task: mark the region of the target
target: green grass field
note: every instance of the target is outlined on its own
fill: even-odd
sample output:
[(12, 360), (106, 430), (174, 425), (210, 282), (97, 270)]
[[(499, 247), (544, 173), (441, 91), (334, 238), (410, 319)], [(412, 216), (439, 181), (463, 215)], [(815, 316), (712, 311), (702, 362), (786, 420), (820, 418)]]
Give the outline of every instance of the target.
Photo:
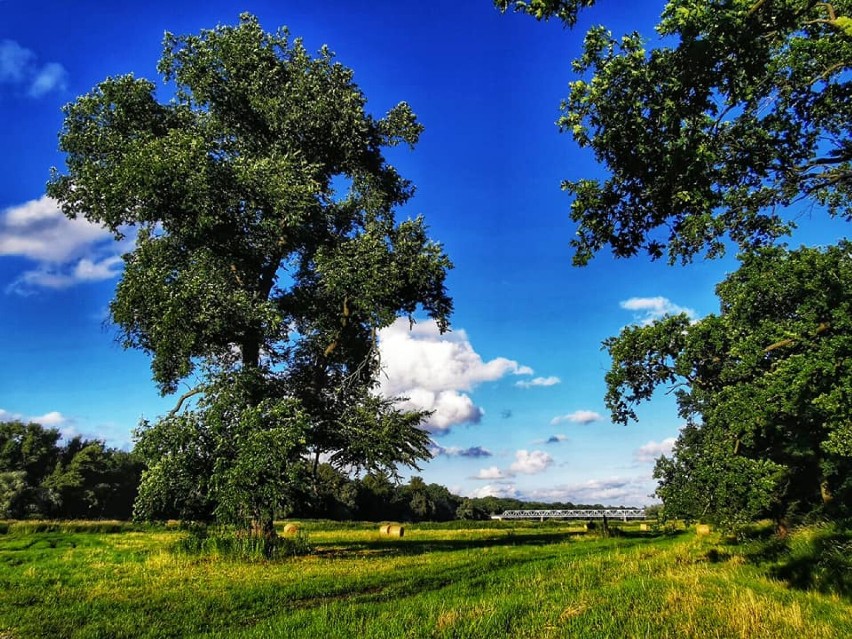
[(807, 528), (782, 545), (768, 537), (736, 545), (714, 534), (702, 538), (689, 531), (672, 534), (641, 532), (633, 525), (618, 537), (602, 539), (567, 524), (490, 522), (410, 526), (401, 540), (380, 537), (377, 526), (310, 522), (303, 526), (314, 549), (310, 555), (272, 562), (240, 561), (212, 555), (185, 555), (173, 550), (184, 531), (165, 529), (138, 529), (124, 524), (0, 525), (0, 639), (32, 637), (319, 637), (325, 639), (360, 637), (691, 637), (835, 638), (852, 636), (852, 595), (850, 585), (852, 535), (829, 528)]

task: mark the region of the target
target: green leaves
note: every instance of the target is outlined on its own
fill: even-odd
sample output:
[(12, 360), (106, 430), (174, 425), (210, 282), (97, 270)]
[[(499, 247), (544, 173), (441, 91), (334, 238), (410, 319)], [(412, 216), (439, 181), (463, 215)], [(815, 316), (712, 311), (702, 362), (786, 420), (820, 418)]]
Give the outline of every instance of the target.
[[(812, 200), (834, 215), (852, 220), (852, 147), (850, 142), (852, 41), (846, 32), (852, 4), (845, 0), (829, 4), (795, 0), (781, 2), (669, 0), (657, 29), (665, 44), (647, 43), (636, 33), (616, 39), (602, 26), (591, 27), (585, 37), (583, 54), (573, 63), (573, 70), (584, 77), (572, 82), (558, 125), (581, 146), (590, 148), (609, 174), (605, 179), (566, 180), (562, 187), (574, 196), (570, 215), (579, 227), (573, 243), (575, 264), (582, 265), (607, 246), (617, 258), (645, 253), (652, 258), (685, 263), (700, 255), (714, 257), (722, 254), (729, 239), (745, 250), (769, 245), (793, 229), (787, 209), (800, 201)], [(579, 10), (592, 2), (514, 2), (515, 8), (541, 18), (557, 17), (571, 27)], [(505, 11), (510, 2), (494, 2)]]
[(852, 421), (852, 272), (852, 246), (846, 241), (835, 247), (790, 251), (773, 247), (742, 256), (742, 266), (717, 287), (722, 310), (691, 324), (684, 316), (669, 317), (644, 327), (629, 327), (604, 343), (614, 361), (607, 377), (607, 405), (621, 424), (636, 418), (634, 407), (661, 388), (675, 388), (680, 415), (689, 422), (678, 439), (674, 459), (659, 461), (655, 475), (662, 481), (658, 492), (671, 512), (694, 518), (711, 515), (729, 521), (769, 514), (779, 517), (820, 513), (834, 517), (846, 515), (852, 499), (846, 479), (852, 469), (849, 425)]
[[(137, 508), (140, 517), (166, 514), (203, 519), (212, 515), (237, 525), (269, 521), (291, 504), (307, 450), (334, 453), (348, 465), (389, 468), (427, 458), (421, 413), (401, 413), (369, 395), (377, 372), (376, 330), (422, 308), (446, 330), (452, 305), (443, 283), (451, 264), (439, 245), (428, 238), (422, 219), (397, 223), (393, 211), (411, 197), (414, 188), (383, 159), (383, 147), (415, 144), (423, 128), (404, 101), (379, 120), (366, 113), (366, 97), (326, 47), (313, 56), (285, 30), (266, 34), (252, 15), (244, 14), (236, 26), (220, 26), (196, 35), (166, 35), (159, 70), (175, 89), (172, 102), (157, 103), (153, 83), (128, 76), (108, 79), (67, 107), (59, 144), (67, 154), (68, 175), (53, 174), (48, 190), (69, 216), (82, 215), (120, 235), (134, 229), (138, 235), (110, 308), (124, 347), (142, 349), (151, 355), (153, 377), (163, 394), (172, 393), (192, 374), (201, 377), (199, 405), (185, 414), (175, 411), (158, 422), (140, 427), (137, 446), (147, 463)], [(340, 182), (349, 186), (342, 198), (334, 192)]]

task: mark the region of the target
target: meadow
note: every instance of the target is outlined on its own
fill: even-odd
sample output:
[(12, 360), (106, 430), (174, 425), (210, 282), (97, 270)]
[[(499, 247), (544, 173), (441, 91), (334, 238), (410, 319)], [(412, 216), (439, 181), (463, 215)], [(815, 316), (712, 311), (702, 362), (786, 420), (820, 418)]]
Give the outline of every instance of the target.
[(573, 523), (491, 522), (410, 525), (402, 538), (381, 537), (377, 524), (301, 523), (313, 550), (309, 554), (272, 561), (245, 561), (212, 554), (192, 554), (175, 549), (187, 533), (178, 529), (142, 527), (119, 523), (0, 523), (0, 639), (32, 637), (327, 637), (532, 637), (751, 637), (794, 638), (852, 636), (852, 535), (828, 526), (802, 529), (782, 544), (763, 529), (738, 542), (715, 533), (701, 537), (691, 530), (640, 530), (638, 524), (624, 525), (617, 536), (604, 538)]

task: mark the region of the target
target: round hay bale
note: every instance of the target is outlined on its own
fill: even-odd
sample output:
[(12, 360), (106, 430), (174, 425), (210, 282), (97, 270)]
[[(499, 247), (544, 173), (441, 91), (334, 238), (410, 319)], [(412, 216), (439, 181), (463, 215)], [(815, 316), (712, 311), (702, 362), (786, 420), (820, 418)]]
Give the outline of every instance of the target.
[(649, 524), (645, 523), (641, 523), (643, 524), (640, 524), (640, 531), (648, 531), (651, 529), (650, 528)]
[(696, 535), (709, 535), (711, 531), (710, 525), (705, 524), (697, 524), (696, 527)]
[(404, 527), (400, 525), (389, 525), (387, 535), (394, 537), (403, 537), (404, 533)]
[(379, 530), (380, 534), (384, 535), (388, 535), (389, 534), (390, 524), (385, 524), (380, 526)]
[(283, 535), (294, 535), (298, 533), (300, 529), (298, 525), (293, 523), (289, 523), (284, 526), (283, 531)]

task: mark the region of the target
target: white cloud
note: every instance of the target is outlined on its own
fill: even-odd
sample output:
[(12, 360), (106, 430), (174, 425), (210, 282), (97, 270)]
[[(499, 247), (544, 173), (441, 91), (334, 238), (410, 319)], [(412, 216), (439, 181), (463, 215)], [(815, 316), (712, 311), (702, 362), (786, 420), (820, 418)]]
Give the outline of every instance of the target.
[(430, 320), (410, 327), (408, 319), (400, 318), (390, 326), (380, 331), (380, 349), (382, 368), (379, 391), (386, 397), (408, 397), (401, 407), (435, 411), (424, 427), (433, 432), (442, 433), (459, 424), (480, 422), (484, 410), (475, 405), (468, 393), (481, 383), (497, 381), (507, 375), (532, 375), (532, 369), (507, 358), (499, 357), (486, 362), (474, 350), (464, 329), (441, 335), (436, 324)]
[(102, 227), (80, 218), (72, 220), (64, 215), (55, 200), (43, 195), (39, 200), (32, 200), (21, 205), (5, 209), (0, 215), (0, 255), (19, 256), (42, 262), (61, 263), (81, 258), (88, 252), (93, 244), (111, 238), (111, 233)]
[(630, 479), (615, 477), (607, 479), (590, 480), (575, 484), (557, 486), (550, 488), (530, 491), (527, 497), (533, 500), (569, 502), (580, 504), (594, 504), (636, 506), (650, 503), (654, 500), (649, 495), (654, 490), (653, 483), (644, 478), (638, 478)]
[(644, 326), (649, 325), (667, 315), (675, 315), (684, 313), (691, 319), (696, 319), (696, 312), (692, 309), (679, 306), (673, 303), (667, 298), (661, 296), (644, 298), (634, 297), (619, 303), (621, 308), (634, 312), (634, 317), (637, 322)]
[(17, 42), (9, 40), (0, 41), (0, 82), (19, 82), (23, 80), (25, 71), (29, 65), (33, 63), (35, 56), (31, 51), (20, 46)]
[(516, 461), (510, 465), (510, 471), (513, 473), (530, 474), (537, 474), (545, 471), (553, 462), (553, 458), (547, 453), (543, 451), (534, 451), (530, 452), (524, 449), (516, 451)]
[(114, 242), (112, 234), (106, 229), (81, 218), (71, 220), (62, 213), (56, 201), (44, 195), (39, 199), (5, 209), (0, 214), (0, 256), (11, 256), (22, 257), (36, 262), (36, 267), (21, 273), (16, 280), (7, 286), (5, 290), (26, 293), (38, 288), (65, 289), (78, 283), (110, 279), (120, 274), (122, 261), (117, 252), (121, 247)]
[(517, 498), (519, 494), (515, 484), (488, 484), (469, 493), (468, 496), (472, 498), (479, 498), (492, 496), (500, 498)]
[(37, 423), (49, 428), (68, 424), (71, 420), (57, 411), (52, 411), (40, 416), (35, 416), (25, 417), (19, 413), (14, 413), (0, 408), (0, 421), (22, 421), (28, 423)]
[(541, 387), (546, 387), (553, 386), (561, 382), (560, 378), (555, 376), (550, 376), (548, 377), (537, 377), (531, 380), (524, 380), (518, 381), (515, 385), (522, 388)]
[(38, 71), (32, 79), (28, 93), (32, 98), (38, 98), (52, 91), (57, 90), (64, 91), (67, 87), (67, 73), (63, 66), (57, 63), (48, 63)]
[(22, 415), (15, 413), (10, 412), (4, 409), (0, 408), (0, 422), (17, 421), (22, 419)]
[(38, 65), (36, 54), (12, 40), (1, 40), (0, 45), (0, 83), (22, 88), (30, 97), (38, 98), (54, 90), (64, 90), (67, 86), (67, 73), (63, 66), (54, 62)]
[(472, 477), (473, 479), (482, 480), (496, 480), (505, 479), (509, 476), (502, 470), (496, 466), (492, 466), (488, 468), (481, 469), (476, 476)]
[(665, 438), (662, 442), (650, 441), (643, 445), (634, 452), (635, 459), (641, 463), (651, 463), (661, 456), (670, 456), (676, 441), (675, 437)]
[(557, 425), (566, 422), (583, 424), (587, 424), (603, 420), (603, 416), (594, 411), (588, 410), (577, 410), (572, 413), (555, 417), (550, 421), (551, 425)]

